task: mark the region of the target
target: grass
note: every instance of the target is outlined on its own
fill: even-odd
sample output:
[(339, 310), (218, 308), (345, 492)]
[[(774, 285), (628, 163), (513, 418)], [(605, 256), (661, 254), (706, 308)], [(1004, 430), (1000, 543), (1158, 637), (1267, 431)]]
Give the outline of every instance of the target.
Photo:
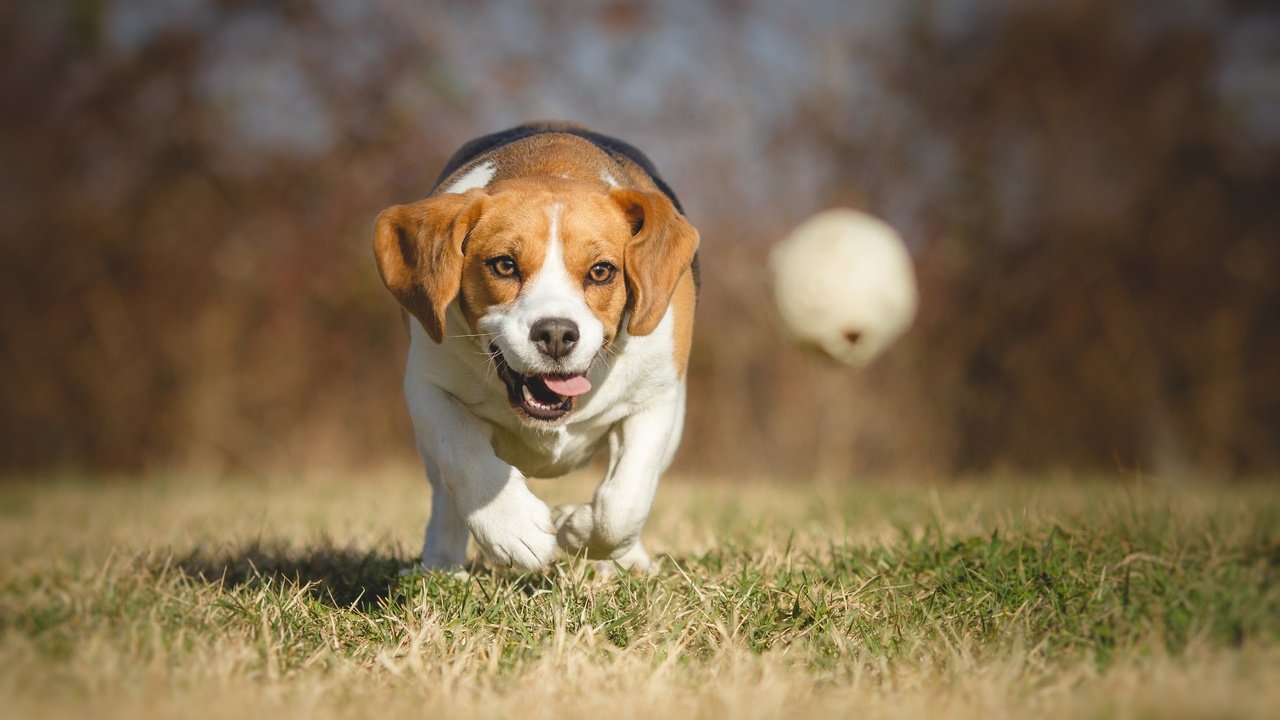
[[(1280, 713), (1280, 495), (1268, 484), (1182, 486), (1073, 479), (864, 486), (670, 481), (662, 488), (647, 534), (649, 548), (664, 556), (658, 575), (598, 577), (590, 565), (564, 562), (543, 575), (479, 570), (468, 577), (396, 574), (414, 556), (426, 508), (425, 483), (406, 471), (356, 480), (256, 481), (25, 479), (0, 487), (0, 703), (12, 717), (399, 717), (450, 713), (484, 717), (822, 716), (1273, 717)], [(534, 485), (553, 502), (584, 498), (591, 487), (582, 479)]]

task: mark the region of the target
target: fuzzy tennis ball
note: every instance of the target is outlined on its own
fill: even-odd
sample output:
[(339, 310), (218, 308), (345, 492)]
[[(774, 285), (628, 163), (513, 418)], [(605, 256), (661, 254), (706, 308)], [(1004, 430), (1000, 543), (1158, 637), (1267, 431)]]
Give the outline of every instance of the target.
[(861, 366), (869, 363), (908, 329), (916, 313), (916, 283), (911, 258), (899, 234), (887, 224), (867, 214), (847, 209), (834, 209), (819, 213), (798, 226), (772, 250), (770, 261), (777, 308), (786, 330), (798, 344), (815, 349), (844, 365)]

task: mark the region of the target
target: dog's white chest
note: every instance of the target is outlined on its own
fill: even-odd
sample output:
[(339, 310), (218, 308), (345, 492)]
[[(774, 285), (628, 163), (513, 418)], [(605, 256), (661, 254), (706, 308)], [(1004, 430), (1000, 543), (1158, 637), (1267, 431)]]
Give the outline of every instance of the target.
[(574, 426), (539, 432), (532, 434), (500, 427), (495, 429), (492, 442), (495, 452), (501, 459), (518, 468), (527, 476), (540, 477), (554, 477), (562, 475), (586, 462), (599, 448), (608, 428)]

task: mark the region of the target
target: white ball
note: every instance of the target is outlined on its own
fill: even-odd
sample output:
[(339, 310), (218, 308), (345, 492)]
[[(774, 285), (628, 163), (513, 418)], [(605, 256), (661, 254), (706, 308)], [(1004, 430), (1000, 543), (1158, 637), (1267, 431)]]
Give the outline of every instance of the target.
[(801, 224), (772, 250), (770, 261), (776, 303), (783, 324), (796, 343), (811, 347), (844, 364), (861, 366), (870, 362), (908, 329), (916, 312), (916, 282), (910, 255), (898, 233), (885, 223), (869, 215), (848, 209), (835, 209), (819, 213)]

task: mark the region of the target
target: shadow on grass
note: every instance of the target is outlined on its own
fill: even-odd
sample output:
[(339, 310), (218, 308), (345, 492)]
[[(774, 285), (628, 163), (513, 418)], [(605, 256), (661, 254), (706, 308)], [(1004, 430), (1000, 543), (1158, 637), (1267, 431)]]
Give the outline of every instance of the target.
[(366, 550), (338, 547), (327, 541), (300, 548), (254, 541), (241, 546), (212, 552), (200, 549), (173, 561), (172, 566), (185, 575), (208, 583), (236, 587), (281, 584), (306, 585), (314, 599), (338, 607), (372, 608), (388, 596), (397, 583), (400, 570), (413, 562), (385, 549)]
[[(334, 607), (354, 607), (365, 610), (375, 607), (404, 587), (403, 569), (415, 565), (417, 559), (384, 548), (371, 550), (336, 546), (326, 540), (301, 548), (291, 547), (284, 543), (266, 543), (256, 540), (237, 547), (213, 551), (198, 549), (165, 565), (186, 576), (206, 583), (231, 587), (286, 586), (307, 587), (311, 598)], [(510, 591), (529, 596), (552, 590), (558, 582), (554, 573), (521, 572), (488, 568), (480, 562), (465, 567), (481, 596), (493, 596)], [(451, 577), (446, 573), (428, 575), (427, 589), (441, 591), (440, 580)]]

